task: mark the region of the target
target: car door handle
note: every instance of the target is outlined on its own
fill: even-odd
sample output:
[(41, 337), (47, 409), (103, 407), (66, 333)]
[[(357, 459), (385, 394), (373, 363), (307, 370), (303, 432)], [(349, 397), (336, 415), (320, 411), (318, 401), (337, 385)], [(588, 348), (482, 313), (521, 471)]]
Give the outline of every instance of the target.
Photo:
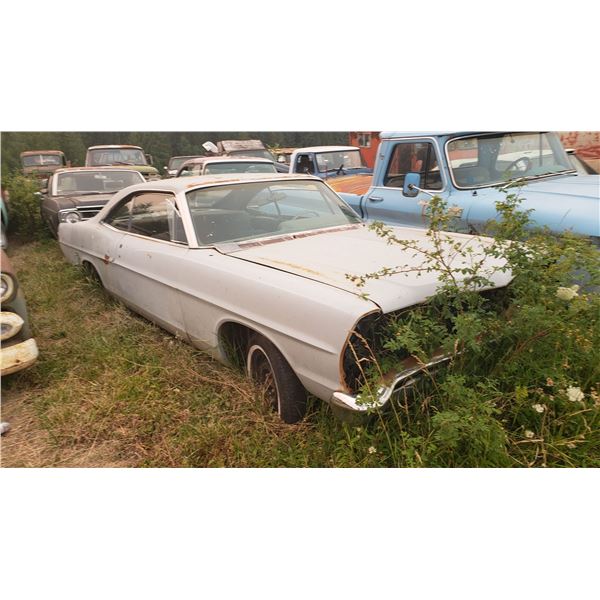
[(367, 199), (371, 202), (378, 203), (383, 201), (384, 199), (383, 197), (377, 196), (372, 196)]

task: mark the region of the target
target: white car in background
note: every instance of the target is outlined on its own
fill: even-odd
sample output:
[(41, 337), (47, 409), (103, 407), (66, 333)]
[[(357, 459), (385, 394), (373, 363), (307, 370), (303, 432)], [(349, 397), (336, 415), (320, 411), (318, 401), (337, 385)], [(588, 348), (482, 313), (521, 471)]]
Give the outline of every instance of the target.
[[(58, 231), (62, 251), (70, 263), (81, 265), (96, 274), (105, 288), (128, 306), (198, 348), (208, 350), (221, 361), (244, 365), (249, 375), (264, 386), (265, 397), (286, 423), (296, 422), (305, 415), (307, 393), (345, 409), (361, 412), (367, 410), (359, 396), (364, 377), (359, 361), (377, 350), (377, 330), (387, 319), (427, 300), (439, 286), (438, 273), (398, 275), (370, 281), (360, 290), (345, 275), (349, 273), (361, 274), (397, 264), (420, 264), (412, 253), (390, 245), (373, 231), (322, 181), (309, 175), (249, 175), (175, 178), (132, 186), (118, 193), (95, 218), (79, 223), (63, 223)], [(428, 364), (420, 364), (407, 354), (379, 387), (377, 405), (383, 406), (395, 391), (413, 382), (417, 375), (449, 357), (434, 352)], [(475, 257), (486, 239), (460, 234), (449, 234), (453, 244), (471, 245)], [(397, 236), (430, 244), (424, 229), (397, 228)], [(498, 289), (507, 285), (512, 276), (498, 272), (492, 277)]]

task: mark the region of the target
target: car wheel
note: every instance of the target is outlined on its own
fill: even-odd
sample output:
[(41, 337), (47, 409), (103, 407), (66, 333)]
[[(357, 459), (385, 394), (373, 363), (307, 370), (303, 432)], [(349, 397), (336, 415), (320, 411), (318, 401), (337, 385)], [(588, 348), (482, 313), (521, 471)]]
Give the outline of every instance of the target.
[(264, 399), (268, 405), (278, 412), (281, 419), (286, 423), (295, 423), (299, 421), (305, 416), (307, 408), (307, 397), (306, 392), (298, 378), (284, 357), (274, 345), (261, 335), (255, 334), (250, 337), (246, 359), (246, 365), (248, 376), (260, 385)]

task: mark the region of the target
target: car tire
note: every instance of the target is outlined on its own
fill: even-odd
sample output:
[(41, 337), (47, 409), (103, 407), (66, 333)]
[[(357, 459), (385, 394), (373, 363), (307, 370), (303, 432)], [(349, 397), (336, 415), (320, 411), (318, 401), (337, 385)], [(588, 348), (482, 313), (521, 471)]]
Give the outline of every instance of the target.
[(297, 423), (305, 416), (307, 409), (307, 393), (300, 381), (284, 357), (274, 345), (262, 335), (252, 334), (249, 339), (246, 356), (246, 367), (248, 376), (263, 388), (263, 394), (268, 404), (277, 411), (282, 421), (289, 424)]

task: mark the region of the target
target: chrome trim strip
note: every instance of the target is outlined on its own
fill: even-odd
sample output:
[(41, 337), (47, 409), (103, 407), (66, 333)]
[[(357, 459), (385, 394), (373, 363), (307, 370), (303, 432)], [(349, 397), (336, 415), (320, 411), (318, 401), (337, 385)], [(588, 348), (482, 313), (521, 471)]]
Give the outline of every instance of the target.
[(452, 356), (444, 355), (433, 360), (423, 365), (419, 365), (398, 374), (389, 386), (382, 386), (377, 389), (377, 399), (372, 402), (362, 404), (360, 395), (353, 396), (341, 391), (333, 392), (330, 402), (343, 408), (362, 413), (374, 408), (382, 408), (391, 398), (393, 394), (400, 389), (409, 387), (418, 381), (418, 375), (429, 368), (450, 360)]

